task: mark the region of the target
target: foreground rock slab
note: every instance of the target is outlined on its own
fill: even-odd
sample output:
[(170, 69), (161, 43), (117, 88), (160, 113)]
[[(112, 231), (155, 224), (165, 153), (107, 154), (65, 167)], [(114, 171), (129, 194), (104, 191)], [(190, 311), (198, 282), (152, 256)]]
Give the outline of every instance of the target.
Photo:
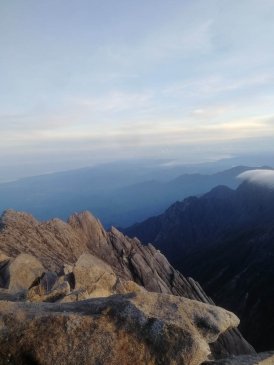
[(49, 365), (56, 364), (60, 365), (91, 364), (126, 365), (130, 364), (165, 365), (198, 365), (207, 360), (210, 353), (209, 343), (214, 342), (222, 332), (238, 325), (239, 321), (235, 315), (221, 308), (189, 299), (163, 294), (141, 292), (62, 304), (52, 303), (0, 302), (0, 364), (32, 364)]

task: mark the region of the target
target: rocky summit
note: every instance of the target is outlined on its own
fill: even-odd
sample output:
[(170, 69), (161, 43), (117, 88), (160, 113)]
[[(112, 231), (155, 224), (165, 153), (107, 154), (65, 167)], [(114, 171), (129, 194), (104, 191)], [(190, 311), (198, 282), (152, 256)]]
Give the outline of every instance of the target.
[(0, 364), (89, 364), (94, 365), (113, 364), (173, 364), (198, 365), (208, 361), (227, 361), (244, 356), (258, 356), (237, 329), (240, 320), (232, 313), (215, 305), (198, 283), (175, 270), (161, 253), (151, 245), (145, 246), (137, 239), (130, 239), (114, 228), (107, 232), (98, 220), (87, 211), (70, 217), (67, 223), (57, 219), (47, 222), (40, 222), (24, 212), (6, 211), (0, 219)]

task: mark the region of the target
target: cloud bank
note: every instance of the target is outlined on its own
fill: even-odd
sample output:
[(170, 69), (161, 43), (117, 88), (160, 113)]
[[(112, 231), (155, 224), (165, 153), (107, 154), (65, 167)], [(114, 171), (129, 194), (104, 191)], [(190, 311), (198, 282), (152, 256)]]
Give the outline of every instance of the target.
[(272, 170), (261, 169), (257, 169), (255, 170), (245, 171), (238, 176), (238, 178), (244, 181), (247, 181), (258, 185), (267, 187), (273, 189), (274, 189), (274, 171)]

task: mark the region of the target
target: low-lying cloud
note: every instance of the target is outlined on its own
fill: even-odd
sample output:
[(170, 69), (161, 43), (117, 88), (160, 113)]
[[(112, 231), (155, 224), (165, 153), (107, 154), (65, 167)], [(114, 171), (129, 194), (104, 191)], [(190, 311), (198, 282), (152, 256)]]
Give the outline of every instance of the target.
[(258, 185), (267, 187), (273, 189), (274, 189), (274, 170), (260, 169), (255, 169), (257, 170), (252, 170), (246, 171), (237, 176), (239, 177), (238, 178), (244, 181), (247, 181)]

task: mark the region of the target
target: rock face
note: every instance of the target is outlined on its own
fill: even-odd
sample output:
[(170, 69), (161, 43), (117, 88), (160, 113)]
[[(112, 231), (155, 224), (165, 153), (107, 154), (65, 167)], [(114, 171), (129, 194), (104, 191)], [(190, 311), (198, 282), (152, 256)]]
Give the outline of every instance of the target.
[[(47, 272), (58, 273), (58, 279), (48, 290), (41, 278), (28, 292), (29, 300), (40, 301), (64, 301), (71, 302), (97, 296), (108, 295), (114, 293), (126, 293), (130, 291), (141, 292), (145, 289), (150, 292), (175, 295), (210, 304), (214, 304), (210, 298), (206, 296), (199, 284), (191, 279), (187, 279), (180, 273), (172, 267), (165, 257), (151, 245), (143, 246), (138, 239), (130, 239), (114, 228), (106, 232), (99, 221), (87, 212), (73, 215), (67, 223), (57, 220), (40, 223), (27, 214), (8, 211), (3, 214), (0, 223), (0, 248), (5, 255), (15, 257), (22, 252), (30, 254), (39, 259)], [(255, 353), (254, 349), (246, 342), (237, 329), (232, 329), (221, 334), (216, 342), (209, 345), (215, 358), (233, 355)], [(9, 298), (9, 293), (0, 293), (0, 298)]]
[[(274, 320), (273, 316), (274, 298), (274, 291), (273, 287), (274, 273), (274, 225), (273, 228), (253, 228), (227, 238), (215, 246), (201, 251), (184, 262), (184, 266), (187, 272), (190, 273), (202, 283), (204, 289), (213, 297), (215, 302), (222, 306), (231, 310), (241, 318), (241, 323), (240, 327), (248, 340), (255, 345), (258, 351), (273, 350), (274, 338), (273, 330)], [(200, 263), (198, 268), (197, 262)], [(218, 256), (218, 260), (214, 259)]]
[(47, 270), (53, 271), (58, 270), (62, 267), (63, 263), (75, 263), (79, 257), (84, 252), (88, 252), (86, 245), (76, 233), (72, 227), (58, 219), (47, 222), (40, 223), (30, 215), (25, 213), (9, 210), (4, 212), (0, 219), (0, 248), (4, 254), (11, 257), (15, 257), (21, 253), (28, 253), (39, 259)]
[(154, 217), (123, 230), (127, 234), (131, 237), (137, 236), (144, 243), (153, 243), (165, 253), (172, 262), (180, 261), (182, 256), (199, 249), (210, 246), (232, 232), (239, 232), (254, 225), (266, 225), (273, 222), (274, 216), (274, 190), (265, 187), (261, 187), (248, 182), (243, 182), (235, 191), (225, 186), (218, 186), (200, 197), (191, 196), (180, 202), (179, 201), (172, 205), (161, 215)]
[(126, 365), (131, 363), (138, 365), (171, 364), (198, 365), (207, 359), (210, 352), (208, 343), (216, 341), (218, 335), (229, 328), (237, 326), (239, 322), (238, 318), (231, 313), (218, 307), (187, 299), (168, 295), (153, 293), (140, 293), (136, 294), (120, 295), (64, 304), (50, 304), (12, 303), (0, 302), (1, 325), (0, 330), (0, 362), (7, 359), (9, 364), (38, 364), (49, 365), (56, 364), (60, 365), (91, 364)]

